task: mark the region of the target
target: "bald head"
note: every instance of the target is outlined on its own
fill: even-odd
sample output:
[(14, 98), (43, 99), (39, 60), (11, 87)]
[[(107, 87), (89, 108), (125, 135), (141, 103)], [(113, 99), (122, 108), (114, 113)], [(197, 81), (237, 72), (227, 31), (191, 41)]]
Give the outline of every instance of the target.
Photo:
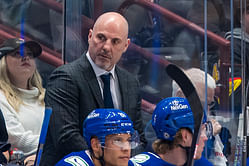
[(127, 39), (128, 35), (128, 23), (126, 19), (123, 16), (116, 12), (107, 12), (98, 17), (98, 18), (95, 23), (93, 28), (93, 32), (100, 27), (106, 27), (111, 28), (109, 27), (114, 27), (114, 29), (121, 31), (125, 36)]
[(130, 39), (128, 39), (128, 24), (126, 20), (123, 16), (118, 13), (113, 12), (109, 12), (101, 15), (96, 21), (93, 28), (89, 30), (88, 40), (89, 46), (88, 50), (91, 58), (94, 63), (99, 67), (107, 71), (108, 71), (112, 70), (115, 65), (117, 64), (120, 59), (122, 55), (127, 49), (130, 42)]

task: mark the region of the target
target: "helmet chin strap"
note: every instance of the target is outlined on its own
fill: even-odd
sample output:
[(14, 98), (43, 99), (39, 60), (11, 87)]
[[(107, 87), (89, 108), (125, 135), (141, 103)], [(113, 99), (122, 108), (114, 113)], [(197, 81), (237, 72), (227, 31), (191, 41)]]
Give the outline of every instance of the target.
[(101, 166), (105, 166), (104, 155), (104, 149), (101, 145), (102, 152), (103, 152), (101, 156), (100, 157), (96, 157), (92, 149), (90, 149), (90, 151), (92, 155), (92, 157), (100, 161)]
[(188, 163), (189, 159), (189, 157), (188, 157), (191, 151), (191, 147), (189, 146), (190, 147), (185, 147), (180, 144), (177, 145), (186, 151), (186, 153), (187, 159), (184, 165), (184, 166)]

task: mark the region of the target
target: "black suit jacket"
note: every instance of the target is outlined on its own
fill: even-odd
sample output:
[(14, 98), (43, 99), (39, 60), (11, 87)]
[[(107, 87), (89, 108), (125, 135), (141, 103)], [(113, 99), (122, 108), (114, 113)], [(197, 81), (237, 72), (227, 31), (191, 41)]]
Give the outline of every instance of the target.
[[(69, 64), (63, 65), (55, 70), (50, 77), (46, 92), (45, 99), (46, 106), (52, 107), (53, 112), (50, 121), (41, 161), (41, 165), (52, 166), (65, 155), (71, 152), (80, 151), (88, 148), (87, 145), (82, 136), (83, 131), (82, 126), (84, 120), (91, 111), (97, 108), (104, 108), (104, 104), (98, 82), (95, 74), (85, 54), (77, 60)], [(141, 99), (139, 93), (139, 85), (137, 80), (132, 75), (118, 67), (115, 69), (119, 82), (120, 90), (122, 101), (122, 110), (125, 111), (134, 123), (135, 130), (138, 130), (142, 137), (142, 142), (145, 142), (143, 133), (142, 132), (142, 125), (140, 109)]]

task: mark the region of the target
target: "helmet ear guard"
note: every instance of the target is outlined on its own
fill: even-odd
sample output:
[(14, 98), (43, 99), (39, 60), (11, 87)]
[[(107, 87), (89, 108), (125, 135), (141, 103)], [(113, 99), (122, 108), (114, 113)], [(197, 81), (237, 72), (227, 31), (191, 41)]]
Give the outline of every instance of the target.
[(132, 149), (133, 147), (134, 149), (134, 145), (139, 144), (132, 138), (136, 136), (135, 131), (133, 128), (133, 123), (125, 112), (122, 111), (117, 109), (95, 109), (90, 113), (84, 121), (83, 126), (83, 136), (87, 143), (89, 148), (91, 148), (91, 138), (93, 137), (97, 137), (103, 147), (105, 146), (105, 142), (106, 136), (110, 135), (119, 134), (130, 134), (131, 136), (131, 140), (128, 140)]

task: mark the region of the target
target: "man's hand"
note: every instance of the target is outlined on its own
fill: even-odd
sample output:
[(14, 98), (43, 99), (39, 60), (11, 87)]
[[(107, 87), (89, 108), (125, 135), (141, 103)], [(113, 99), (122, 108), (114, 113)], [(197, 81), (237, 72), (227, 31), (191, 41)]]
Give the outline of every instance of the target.
[(3, 151), (3, 154), (8, 162), (10, 158), (10, 156), (9, 151), (5, 151), (4, 153)]
[(220, 133), (222, 127), (219, 122), (218, 122), (214, 119), (210, 119), (211, 122), (213, 127), (213, 136), (215, 136)]

